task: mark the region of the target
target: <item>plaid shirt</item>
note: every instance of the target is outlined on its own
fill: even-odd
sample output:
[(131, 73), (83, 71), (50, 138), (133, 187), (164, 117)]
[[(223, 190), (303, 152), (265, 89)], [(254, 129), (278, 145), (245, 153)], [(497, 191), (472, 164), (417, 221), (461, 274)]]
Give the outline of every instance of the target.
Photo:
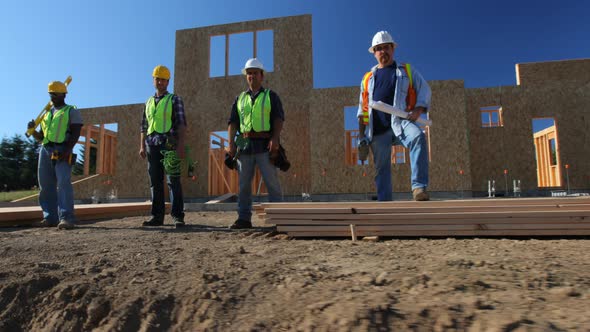
[[(182, 126), (186, 127), (186, 120), (184, 106), (183, 102), (181, 97), (177, 95), (173, 95), (172, 100), (172, 125), (170, 131), (167, 133), (162, 134), (155, 132), (149, 135), (147, 135), (145, 140), (147, 145), (154, 146), (164, 145), (167, 141), (167, 137), (170, 136), (177, 137), (177, 129)], [(148, 124), (145, 111), (145, 107), (142, 115), (141, 132), (147, 134)], [(169, 94), (168, 92), (161, 96), (154, 95), (155, 101), (156, 106), (162, 98)]]

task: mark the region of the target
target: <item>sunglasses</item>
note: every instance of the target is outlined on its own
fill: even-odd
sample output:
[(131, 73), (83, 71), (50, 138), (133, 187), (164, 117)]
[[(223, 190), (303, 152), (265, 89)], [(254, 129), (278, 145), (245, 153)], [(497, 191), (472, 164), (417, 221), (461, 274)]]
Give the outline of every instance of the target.
[(376, 46), (373, 48), (374, 52), (383, 51), (381, 50), (385, 51), (387, 50), (392, 46), (389, 44), (382, 44), (384, 45), (380, 45)]

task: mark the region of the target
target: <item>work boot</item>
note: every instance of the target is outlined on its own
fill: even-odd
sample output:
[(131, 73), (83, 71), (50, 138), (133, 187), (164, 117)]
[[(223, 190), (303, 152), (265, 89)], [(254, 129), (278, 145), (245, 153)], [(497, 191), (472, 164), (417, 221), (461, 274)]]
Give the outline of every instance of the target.
[(55, 227), (57, 224), (53, 222), (51, 222), (46, 219), (41, 219), (43, 220), (35, 222), (31, 225), (34, 227)]
[(183, 228), (185, 225), (185, 223), (182, 217), (173, 217), (173, 223), (176, 229), (177, 228)]
[(252, 228), (252, 224), (251, 221), (241, 219), (237, 219), (233, 224), (228, 227), (231, 229), (247, 229)]
[(161, 217), (151, 216), (153, 217), (149, 220), (143, 222), (142, 225), (143, 226), (162, 226), (163, 224), (163, 217)]
[(412, 193), (414, 201), (428, 201), (430, 200), (430, 196), (429, 195), (426, 191), (425, 188), (421, 187), (422, 188), (417, 188), (413, 189)]
[(64, 229), (65, 230), (73, 229), (75, 226), (76, 225), (72, 222), (67, 220), (61, 220), (57, 226), (58, 229), (60, 230)]

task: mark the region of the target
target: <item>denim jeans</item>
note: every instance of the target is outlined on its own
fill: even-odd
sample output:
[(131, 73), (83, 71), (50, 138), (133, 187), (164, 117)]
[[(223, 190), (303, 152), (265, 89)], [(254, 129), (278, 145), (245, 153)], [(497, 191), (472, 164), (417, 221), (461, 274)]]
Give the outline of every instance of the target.
[(50, 224), (56, 224), (63, 219), (71, 222), (75, 222), (74, 211), (74, 200), (73, 187), (71, 181), (71, 174), (72, 166), (67, 162), (63, 160), (56, 161), (55, 163), (51, 160), (51, 156), (54, 150), (61, 152), (64, 150), (64, 146), (60, 145), (54, 146), (41, 146), (39, 153), (38, 168), (38, 178), (40, 190), (39, 197), (39, 203), (43, 211), (43, 218), (47, 220)]
[(428, 185), (428, 153), (425, 136), (421, 129), (415, 124), (406, 120), (402, 120), (402, 131), (401, 135), (394, 137), (393, 131), (390, 130), (382, 134), (373, 137), (370, 147), (373, 153), (376, 170), (376, 175), (375, 179), (377, 190), (377, 197), (379, 201), (392, 201), (392, 195), (391, 158), (392, 145), (402, 145), (409, 150), (411, 169), (411, 186), (412, 190), (418, 188), (426, 188)]
[[(152, 204), (151, 214), (155, 217), (163, 219), (165, 214), (165, 203), (164, 186), (163, 184), (165, 172), (164, 166), (162, 160), (164, 157), (161, 151), (167, 151), (163, 146), (153, 146), (147, 145), (147, 149), (148, 171), (150, 179), (150, 184)], [(166, 175), (167, 184), (169, 189), (170, 200), (172, 203), (172, 209), (171, 213), (172, 217), (184, 219), (184, 207), (182, 190), (180, 176), (174, 176)]]
[(238, 218), (249, 221), (251, 220), (252, 192), (251, 185), (255, 172), (255, 167), (257, 164), (260, 170), (268, 192), (270, 202), (278, 202), (282, 201), (282, 195), (276, 167), (270, 163), (268, 152), (253, 154), (242, 154), (238, 161), (239, 183), (238, 208)]

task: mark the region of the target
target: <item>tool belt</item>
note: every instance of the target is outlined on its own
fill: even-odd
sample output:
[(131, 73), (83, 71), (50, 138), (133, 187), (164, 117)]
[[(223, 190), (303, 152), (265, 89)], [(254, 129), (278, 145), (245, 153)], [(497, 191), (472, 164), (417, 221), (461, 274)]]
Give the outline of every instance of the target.
[(53, 142), (49, 142), (45, 144), (42, 145), (45, 147), (54, 147), (61, 146), (65, 143), (57, 143)]
[(241, 134), (244, 136), (242, 137), (247, 138), (255, 138), (253, 139), (262, 138), (267, 139), (272, 137), (272, 134), (269, 132), (246, 132)]

